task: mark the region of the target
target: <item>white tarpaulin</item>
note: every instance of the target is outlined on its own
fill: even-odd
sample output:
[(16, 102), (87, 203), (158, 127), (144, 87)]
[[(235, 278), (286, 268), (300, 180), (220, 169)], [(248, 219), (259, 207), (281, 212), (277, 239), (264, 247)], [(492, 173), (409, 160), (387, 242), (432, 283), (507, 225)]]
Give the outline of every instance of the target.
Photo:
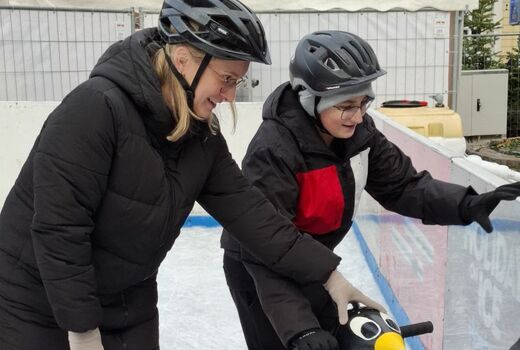
[[(321, 11), (338, 10), (357, 11), (365, 9), (384, 11), (395, 9), (399, 9), (413, 11), (424, 9), (433, 9), (445, 11), (453, 11), (469, 9), (473, 9), (478, 7), (478, 0), (388, 0), (384, 1), (378, 0), (287, 0), (283, 1), (275, 0), (243, 0), (243, 2), (256, 11), (300, 11), (304, 10), (311, 11)], [(156, 10), (160, 9), (163, 0), (85, 0), (81, 1), (73, 0), (0, 0), (0, 6), (27, 6), (69, 8), (114, 9), (124, 9), (132, 7)]]

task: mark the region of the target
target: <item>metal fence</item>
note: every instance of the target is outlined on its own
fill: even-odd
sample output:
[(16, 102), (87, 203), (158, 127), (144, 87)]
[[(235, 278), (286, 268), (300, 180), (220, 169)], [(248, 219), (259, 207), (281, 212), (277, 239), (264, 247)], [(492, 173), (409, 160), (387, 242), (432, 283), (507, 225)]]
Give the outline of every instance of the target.
[(112, 43), (127, 36), (134, 31), (133, 11), (82, 10), (29, 8), (0, 8), (0, 100), (59, 101), (72, 89), (87, 78), (89, 73), (101, 55)]
[[(309, 12), (263, 13), (258, 14), (265, 28), (273, 62), (271, 66), (252, 64), (248, 73), (250, 80), (259, 80), (258, 86), (254, 87), (250, 84), (237, 92), (237, 101), (263, 101), (275, 87), (289, 78), (288, 64), (298, 40), (306, 34), (316, 30), (335, 29), (350, 31), (366, 39), (374, 48), (382, 66), (389, 73), (376, 81), (375, 88), (377, 94), (376, 105), (386, 100), (401, 99), (415, 99), (433, 102), (430, 96), (436, 94), (444, 94), (445, 100), (456, 101), (457, 79), (452, 78), (460, 67), (457, 57), (461, 40), (457, 33), (457, 24), (453, 25), (455, 13), (436, 11), (420, 11), (416, 12), (397, 11), (393, 12), (331, 12), (313, 13)], [(0, 100), (60, 100), (73, 88), (86, 78), (97, 60), (110, 44), (130, 34), (135, 26), (133, 10), (121, 11), (9, 8), (0, 8)], [(140, 10), (138, 20), (139, 28), (156, 26), (158, 13)]]
[[(387, 75), (377, 80), (375, 88), (377, 95), (376, 104), (386, 100), (403, 99), (418, 99), (433, 102), (429, 95), (444, 94), (445, 100), (456, 92), (451, 77), (453, 61), (456, 69), (458, 60), (453, 57), (457, 54), (459, 38), (450, 25), (451, 20), (450, 13), (437, 11), (401, 12), (333, 12), (311, 13), (307, 12), (295, 13), (258, 13), (258, 17), (264, 25), (273, 63), (269, 66), (253, 63), (248, 73), (250, 80), (259, 80), (259, 85), (254, 88), (250, 84), (237, 93), (237, 100), (248, 101), (262, 101), (281, 83), (289, 79), (289, 61), (300, 38), (309, 33), (318, 30), (332, 29), (343, 30), (355, 33), (366, 39), (373, 47), (380, 61), (381, 66), (388, 71)], [(156, 26), (158, 16), (157, 12), (141, 11), (140, 21), (143, 28)]]
[(464, 44), (467, 48), (471, 47), (474, 48), (463, 56), (462, 67), (469, 70), (482, 70), (502, 68), (509, 70), (508, 85), (507, 114), (507, 137), (516, 137), (520, 136), (520, 52), (518, 51), (520, 38), (520, 33), (494, 33), (492, 34), (480, 34), (464, 35)]

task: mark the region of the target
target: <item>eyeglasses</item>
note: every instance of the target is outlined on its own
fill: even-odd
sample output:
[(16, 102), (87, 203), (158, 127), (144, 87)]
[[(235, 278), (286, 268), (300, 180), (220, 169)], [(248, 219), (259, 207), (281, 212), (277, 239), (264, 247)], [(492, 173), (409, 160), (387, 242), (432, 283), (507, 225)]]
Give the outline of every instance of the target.
[(360, 110), (362, 115), (364, 115), (374, 99), (370, 97), (366, 97), (361, 103), (360, 106), (346, 106), (348, 107), (333, 106), (333, 107), (341, 112), (341, 114), (340, 118), (343, 119), (348, 119), (352, 118), (356, 114), (358, 110)]
[(207, 65), (207, 69), (208, 68), (216, 74), (222, 82), (225, 88), (228, 89), (235, 87), (237, 88), (245, 86), (247, 82), (247, 76), (244, 76), (238, 79), (236, 79), (229, 75), (224, 75), (218, 72), (209, 65)]

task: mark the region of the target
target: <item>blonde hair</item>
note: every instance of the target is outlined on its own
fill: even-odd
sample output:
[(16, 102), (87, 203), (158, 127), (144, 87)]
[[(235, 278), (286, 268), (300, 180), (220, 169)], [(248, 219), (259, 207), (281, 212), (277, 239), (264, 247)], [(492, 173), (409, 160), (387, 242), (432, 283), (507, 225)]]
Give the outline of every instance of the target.
[[(159, 49), (152, 58), (153, 68), (160, 81), (161, 91), (165, 102), (172, 112), (175, 122), (175, 127), (167, 137), (169, 141), (173, 142), (177, 141), (185, 135), (189, 131), (192, 118), (198, 120), (204, 121), (205, 119), (198, 116), (189, 107), (186, 93), (179, 81), (169, 67), (165, 57), (165, 50)], [(188, 44), (179, 44), (173, 45), (167, 44), (165, 48), (167, 52), (171, 55), (177, 47), (182, 45), (188, 48), (193, 57), (202, 60), (205, 55), (204, 52)], [(216, 134), (219, 128), (218, 120), (213, 112), (207, 121), (211, 133)], [(233, 131), (236, 127), (236, 114), (237, 116), (236, 106), (234, 101), (229, 101), (233, 120)]]

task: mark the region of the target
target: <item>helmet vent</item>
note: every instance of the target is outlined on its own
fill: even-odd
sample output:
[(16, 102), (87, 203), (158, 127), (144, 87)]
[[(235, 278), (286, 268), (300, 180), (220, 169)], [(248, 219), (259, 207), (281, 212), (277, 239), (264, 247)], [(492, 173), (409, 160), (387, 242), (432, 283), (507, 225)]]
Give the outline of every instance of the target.
[(311, 45), (309, 48), (309, 52), (312, 53), (316, 52), (317, 51), (317, 47)]
[(228, 8), (232, 10), (236, 10), (240, 11), (241, 9), (235, 4), (232, 1), (228, 0), (221, 0), (223, 4), (227, 6)]
[(191, 7), (214, 7), (216, 6), (212, 4), (211, 1), (207, 0), (184, 0), (185, 3)]
[(200, 30), (201, 26), (201, 25), (193, 20), (190, 19), (184, 16), (183, 15), (182, 19), (186, 25), (186, 26), (190, 28), (190, 30), (195, 31), (195, 32)]
[[(242, 20), (242, 21), (250, 33), (256, 33), (256, 35), (250, 35), (249, 37), (251, 41), (254, 41), (261, 51), (265, 51), (264, 45), (264, 41), (258, 42), (256, 39), (263, 37), (263, 32), (260, 30), (261, 26), (256, 23), (252, 23), (251, 21), (247, 20)], [(256, 28), (255, 25), (256, 24), (257, 24)]]
[[(265, 38), (265, 33), (262, 24), (259, 22), (261, 21), (257, 21), (257, 26), (258, 30), (257, 32), (260, 37), (261, 38)], [(260, 46), (263, 52), (267, 52), (268, 49), (267, 49), (266, 45), (265, 40), (261, 40), (261, 44)]]
[(194, 0), (190, 1), (184, 0), (185, 3), (191, 7), (211, 8), (215, 7), (214, 4), (210, 3), (212, 2), (208, 0)]
[(329, 57), (325, 59), (324, 63), (326, 66), (334, 71), (340, 70), (340, 69), (337, 63), (331, 58)]

